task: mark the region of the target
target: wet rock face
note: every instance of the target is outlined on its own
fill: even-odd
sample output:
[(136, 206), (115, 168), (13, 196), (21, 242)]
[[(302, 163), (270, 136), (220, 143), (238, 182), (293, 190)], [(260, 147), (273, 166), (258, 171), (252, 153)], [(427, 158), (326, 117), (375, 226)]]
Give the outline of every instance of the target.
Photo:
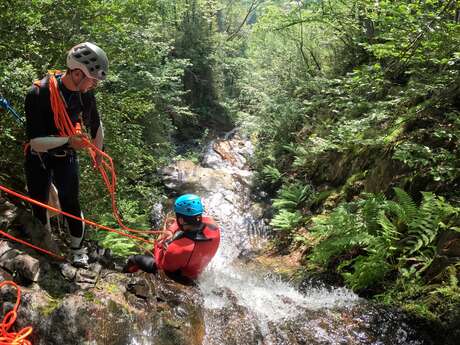
[(188, 160), (182, 160), (184, 161), (179, 161), (174, 164), (162, 169), (160, 172), (162, 175), (166, 187), (177, 193), (183, 194), (189, 192), (212, 192), (218, 189), (233, 189), (233, 181), (232, 176), (224, 172), (216, 171), (210, 168), (204, 168), (197, 165), (193, 162)]
[[(132, 277), (117, 273), (112, 273), (105, 279), (101, 279), (93, 289), (79, 290), (74, 293), (54, 296), (46, 290), (40, 290), (38, 285), (30, 288), (22, 288), (22, 297), (16, 327), (32, 326), (34, 330), (31, 340), (34, 345), (52, 345), (103, 344), (124, 345), (128, 344), (195, 345), (201, 344), (204, 332), (204, 327), (199, 294), (196, 288), (183, 286), (173, 282), (164, 282), (158, 277), (142, 273)], [(0, 294), (1, 305), (11, 308), (17, 297), (12, 289), (1, 289)]]
[(263, 341), (263, 335), (257, 323), (253, 322), (253, 317), (248, 309), (242, 305), (238, 304), (238, 300), (231, 290), (227, 289), (221, 289), (217, 294), (228, 302), (223, 308), (210, 309), (207, 314), (207, 324), (209, 328), (206, 335), (205, 343), (212, 345), (235, 345), (258, 344)]

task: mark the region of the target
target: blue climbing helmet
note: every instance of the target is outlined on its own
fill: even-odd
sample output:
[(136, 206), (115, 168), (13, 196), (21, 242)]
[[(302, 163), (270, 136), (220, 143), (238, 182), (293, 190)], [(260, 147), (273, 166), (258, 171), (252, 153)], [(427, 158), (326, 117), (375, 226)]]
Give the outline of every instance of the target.
[(192, 194), (186, 194), (177, 198), (174, 205), (174, 209), (175, 213), (180, 214), (186, 216), (196, 216), (202, 214), (204, 210), (200, 197), (196, 195)]

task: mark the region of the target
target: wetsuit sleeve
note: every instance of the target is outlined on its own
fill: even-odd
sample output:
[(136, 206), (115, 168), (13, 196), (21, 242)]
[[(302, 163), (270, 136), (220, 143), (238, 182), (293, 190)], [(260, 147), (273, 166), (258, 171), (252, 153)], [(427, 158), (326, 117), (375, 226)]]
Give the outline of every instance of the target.
[(85, 93), (84, 102), (85, 108), (88, 110), (84, 112), (84, 123), (85, 127), (89, 130), (91, 137), (94, 140), (102, 134), (101, 119), (97, 108), (96, 99), (93, 92)]
[(31, 139), (38, 137), (42, 137), (49, 136), (46, 126), (46, 120), (41, 109), (40, 104), (40, 99), (39, 88), (34, 85), (27, 94), (25, 98), (26, 129), (27, 137)]

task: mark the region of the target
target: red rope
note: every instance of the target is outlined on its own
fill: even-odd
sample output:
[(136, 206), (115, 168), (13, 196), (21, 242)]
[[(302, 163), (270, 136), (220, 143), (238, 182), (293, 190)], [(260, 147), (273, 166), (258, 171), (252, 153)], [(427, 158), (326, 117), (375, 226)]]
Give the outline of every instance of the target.
[(60, 260), (65, 260), (65, 258), (59, 255), (53, 253), (47, 250), (43, 249), (39, 247), (29, 243), (23, 240), (17, 238), (9, 234), (2, 230), (0, 230), (0, 235), (22, 244), (30, 247), (45, 254), (52, 256)]
[(20, 304), (21, 292), (20, 287), (15, 283), (11, 281), (4, 281), (0, 283), (0, 288), (6, 285), (10, 285), (14, 287), (17, 291), (17, 297), (16, 302), (12, 310), (6, 313), (0, 326), (0, 345), (33, 345), (30, 341), (26, 339), (33, 331), (33, 327), (26, 327), (22, 329), (18, 332), (10, 332), (9, 330), (15, 322), (17, 317), (17, 310)]
[[(139, 241), (151, 244), (155, 242), (153, 241), (147, 240), (143, 238), (122, 232), (118, 230), (96, 223), (92, 221), (75, 216), (69, 213), (63, 211), (51, 206), (38, 201), (9, 189), (1, 185), (0, 186), (0, 190), (12, 195), (20, 198), (26, 201), (55, 212), (57, 212), (66, 216), (83, 222), (86, 224), (91, 225), (97, 228), (116, 233), (122, 236), (128, 237)], [(157, 231), (162, 233), (165, 231)]]

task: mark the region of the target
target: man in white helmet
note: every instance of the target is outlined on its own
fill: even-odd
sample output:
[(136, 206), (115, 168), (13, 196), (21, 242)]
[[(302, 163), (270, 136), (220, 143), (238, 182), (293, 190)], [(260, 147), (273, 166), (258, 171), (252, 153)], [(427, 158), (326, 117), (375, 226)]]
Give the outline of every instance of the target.
[[(82, 217), (79, 199), (79, 165), (76, 151), (81, 150), (84, 146), (81, 134), (66, 136), (60, 132), (55, 122), (55, 115), (50, 97), (52, 91), (60, 96), (57, 101), (64, 105), (73, 127), (84, 126), (90, 135), (93, 142), (98, 148), (102, 149), (104, 136), (102, 124), (97, 110), (95, 97), (92, 91), (100, 81), (106, 78), (108, 71), (108, 60), (104, 51), (93, 43), (85, 42), (74, 46), (67, 54), (67, 70), (63, 73), (49, 74), (33, 84), (25, 99), (26, 125), (26, 133), (30, 144), (26, 149), (25, 168), (26, 179), (29, 193), (32, 198), (44, 203), (48, 203), (51, 183), (56, 186), (62, 210), (78, 217)], [(84, 224), (80, 221), (67, 217), (70, 234), (70, 247), (72, 251), (72, 264), (77, 267), (88, 267), (87, 249), (82, 244), (85, 232)], [(38, 206), (33, 206), (34, 215), (46, 226), (47, 218), (46, 210)], [(96, 157), (96, 163), (99, 163), (100, 157)]]

